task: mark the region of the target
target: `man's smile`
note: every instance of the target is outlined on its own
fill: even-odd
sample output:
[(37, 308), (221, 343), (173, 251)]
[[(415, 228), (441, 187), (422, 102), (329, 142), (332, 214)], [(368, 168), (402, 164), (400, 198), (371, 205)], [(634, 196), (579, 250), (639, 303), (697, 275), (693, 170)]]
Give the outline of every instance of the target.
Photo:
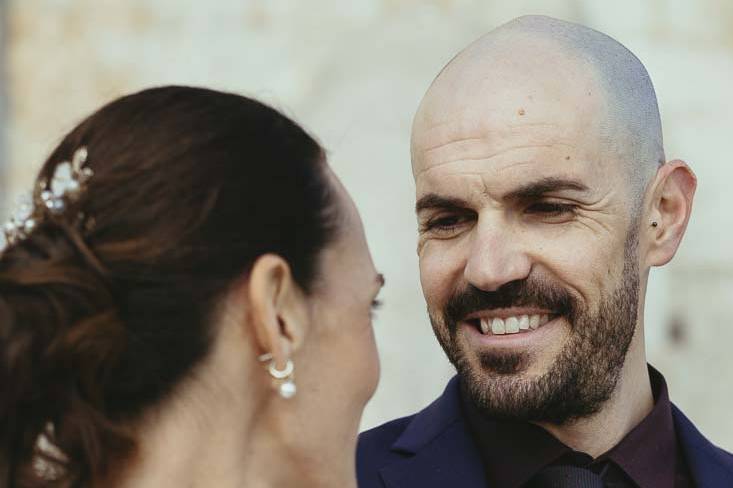
[(561, 330), (569, 331), (569, 322), (566, 316), (558, 313), (519, 313), (507, 314), (505, 309), (500, 310), (489, 310), (473, 313), (467, 318), (458, 322), (458, 328), (475, 350), (482, 350), (486, 348), (495, 348), (519, 350), (542, 350), (550, 345), (564, 342), (566, 336)]
[(544, 325), (560, 314), (545, 309), (511, 308), (508, 309), (498, 309), (481, 311), (470, 314), (464, 320), (468, 322), (486, 335), (497, 335), (514, 334), (533, 331)]

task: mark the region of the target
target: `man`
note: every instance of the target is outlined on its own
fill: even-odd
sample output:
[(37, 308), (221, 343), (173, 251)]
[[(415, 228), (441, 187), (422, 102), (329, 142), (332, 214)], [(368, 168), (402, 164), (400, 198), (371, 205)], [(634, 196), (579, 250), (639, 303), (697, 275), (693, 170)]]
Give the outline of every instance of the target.
[(644, 299), (650, 267), (664, 265), (673, 258), (686, 229), (696, 185), (695, 175), (683, 161), (665, 159), (656, 97), (646, 70), (635, 56), (613, 39), (585, 27), (545, 17), (521, 17), (487, 34), (455, 57), (436, 78), (423, 99), (414, 120), (411, 149), (416, 188), (421, 282), (434, 332), (458, 373), (440, 398), (417, 415), (391, 422), (361, 435), (357, 458), (360, 487), (476, 487), (509, 488), (526, 486), (709, 487), (733, 486), (733, 456), (709, 443), (669, 400), (663, 376), (646, 364), (643, 322)]

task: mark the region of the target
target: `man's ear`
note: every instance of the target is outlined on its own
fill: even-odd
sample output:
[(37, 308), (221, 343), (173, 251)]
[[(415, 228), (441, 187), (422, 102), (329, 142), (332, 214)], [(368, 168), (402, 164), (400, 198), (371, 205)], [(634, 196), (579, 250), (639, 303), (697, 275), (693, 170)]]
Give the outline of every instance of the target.
[(271, 353), (277, 369), (283, 369), (287, 361), (302, 344), (308, 328), (308, 313), (304, 293), (292, 277), (290, 266), (282, 257), (267, 253), (256, 260), (251, 270), (248, 282), (249, 324), (253, 329), (258, 351), (262, 354)]
[[(661, 266), (669, 262), (675, 255), (686, 229), (690, 217), (697, 181), (695, 174), (684, 161), (675, 160), (662, 165), (658, 171), (653, 186), (650, 205), (649, 222), (642, 223), (643, 228), (647, 228), (650, 236), (647, 247), (646, 266)], [(652, 222), (656, 222), (657, 226), (653, 226)]]

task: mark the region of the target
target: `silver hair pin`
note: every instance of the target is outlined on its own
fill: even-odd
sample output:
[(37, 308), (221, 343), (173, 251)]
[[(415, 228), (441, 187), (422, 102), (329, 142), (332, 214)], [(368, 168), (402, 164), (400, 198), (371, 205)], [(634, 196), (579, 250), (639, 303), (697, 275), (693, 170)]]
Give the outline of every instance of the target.
[(69, 204), (77, 201), (82, 193), (88, 181), (94, 174), (91, 168), (85, 166), (87, 162), (88, 152), (86, 147), (81, 147), (74, 152), (71, 161), (63, 161), (56, 166), (50, 180), (41, 180), (38, 184), (37, 198), (26, 196), (19, 200), (9, 220), (5, 223), (0, 231), (0, 255), (8, 248), (27, 238), (43, 219), (47, 212), (54, 216), (59, 216), (63, 214)]

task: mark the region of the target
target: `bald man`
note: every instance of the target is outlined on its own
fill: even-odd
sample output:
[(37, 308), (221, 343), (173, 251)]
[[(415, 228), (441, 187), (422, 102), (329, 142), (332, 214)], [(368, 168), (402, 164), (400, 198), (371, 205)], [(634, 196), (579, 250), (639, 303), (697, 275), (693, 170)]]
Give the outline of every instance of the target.
[(650, 268), (671, 261), (685, 232), (696, 186), (695, 175), (683, 161), (665, 159), (657, 102), (650, 78), (640, 61), (617, 41), (589, 28), (545, 17), (521, 17), (492, 31), (459, 53), (431, 84), (415, 115), (411, 144), (419, 236), (418, 249), (422, 287), (434, 333), (458, 373), (440, 398), (416, 415), (391, 422), (361, 435), (358, 454), (359, 487), (640, 487), (733, 487), (733, 456), (708, 442), (670, 401), (663, 376), (646, 363), (644, 340), (644, 300)]

